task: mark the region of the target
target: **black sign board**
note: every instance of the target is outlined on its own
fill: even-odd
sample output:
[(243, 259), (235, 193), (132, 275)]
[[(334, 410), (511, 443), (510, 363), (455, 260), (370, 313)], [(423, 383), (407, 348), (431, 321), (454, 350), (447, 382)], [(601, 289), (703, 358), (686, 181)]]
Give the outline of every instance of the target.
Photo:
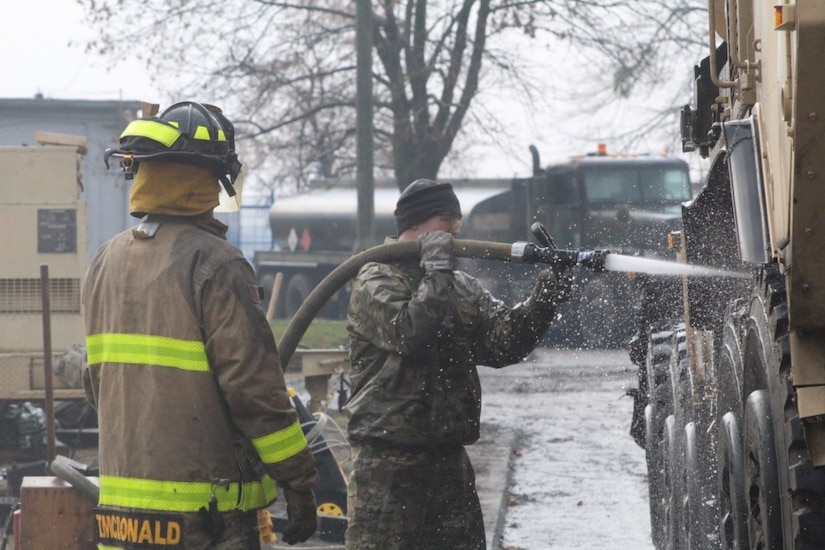
[(75, 209), (38, 209), (38, 253), (77, 253), (77, 222)]

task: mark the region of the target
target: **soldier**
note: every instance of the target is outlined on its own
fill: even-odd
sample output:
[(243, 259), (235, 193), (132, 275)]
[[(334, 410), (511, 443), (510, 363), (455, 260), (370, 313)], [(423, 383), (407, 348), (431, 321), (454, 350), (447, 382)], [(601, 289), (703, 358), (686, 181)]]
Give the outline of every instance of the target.
[(312, 489), (319, 478), (300, 424), (288, 396), (272, 332), (259, 306), (260, 297), (253, 271), (240, 251), (225, 240), (226, 226), (213, 218), (221, 183), (231, 196), (241, 165), (234, 152), (234, 128), (217, 108), (192, 102), (175, 103), (158, 116), (133, 120), (122, 133), (119, 150), (107, 150), (106, 157), (121, 158), (121, 168), (135, 178), (130, 197), (130, 213), (144, 221), (103, 244), (88, 270), (84, 285), (88, 362), (83, 384), (99, 415), (100, 507), (95, 511), (101, 548), (260, 549), (257, 512), (274, 502), (277, 482), (283, 489), (289, 520), (282, 539), (290, 545), (308, 539), (316, 529), (316, 508)]
[(395, 213), (399, 241), (417, 240), (421, 254), (421, 262), (370, 263), (363, 266), (353, 284), (347, 325), (351, 346), (350, 356), (353, 393), (345, 408), (350, 415), (347, 432), (354, 451), (354, 465), (348, 489), (348, 526), (345, 543), (349, 550), (392, 549), (484, 549), (486, 545), (482, 513), (475, 487), (474, 472), (464, 448), (480, 437), (481, 389), (476, 364), (498, 368), (519, 362), (536, 347), (553, 319), (555, 305), (570, 298), (571, 278), (542, 270), (531, 296), (512, 308), (493, 297), (476, 279), (457, 269), (452, 237), (459, 234), (461, 222), (460, 204), (450, 184), (417, 179), (400, 195)]

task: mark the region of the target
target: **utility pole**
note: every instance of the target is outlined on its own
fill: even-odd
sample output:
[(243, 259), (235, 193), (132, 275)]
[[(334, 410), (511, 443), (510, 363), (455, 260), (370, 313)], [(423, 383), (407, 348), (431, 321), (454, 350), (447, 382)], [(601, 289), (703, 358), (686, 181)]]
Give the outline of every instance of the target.
[(357, 200), (356, 241), (354, 245), (354, 253), (375, 245), (374, 198), (374, 177), (373, 170), (374, 164), (372, 74), (372, 44), (373, 20), (370, 0), (356, 0), (356, 98), (357, 120), (356, 150), (357, 160)]

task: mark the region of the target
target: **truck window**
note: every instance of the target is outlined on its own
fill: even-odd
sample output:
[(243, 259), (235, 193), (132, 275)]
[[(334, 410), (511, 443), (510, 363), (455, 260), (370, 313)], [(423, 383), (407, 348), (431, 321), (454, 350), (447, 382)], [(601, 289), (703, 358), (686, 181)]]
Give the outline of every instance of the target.
[(555, 240), (558, 246), (569, 248), (576, 248), (580, 246), (581, 201), (577, 184), (573, 172), (569, 171), (549, 174), (546, 182), (540, 182), (535, 191), (535, 215), (534, 220), (543, 223)]
[(636, 204), (665, 203), (679, 203), (690, 199), (689, 177), (685, 170), (677, 167), (635, 165), (622, 167), (616, 166), (594, 166), (586, 167), (584, 173), (585, 188), (589, 203)]
[(647, 167), (643, 166), (639, 168), (642, 196), (645, 202), (661, 201), (666, 202), (682, 202), (690, 200), (691, 196), (689, 176), (685, 170), (671, 167)]

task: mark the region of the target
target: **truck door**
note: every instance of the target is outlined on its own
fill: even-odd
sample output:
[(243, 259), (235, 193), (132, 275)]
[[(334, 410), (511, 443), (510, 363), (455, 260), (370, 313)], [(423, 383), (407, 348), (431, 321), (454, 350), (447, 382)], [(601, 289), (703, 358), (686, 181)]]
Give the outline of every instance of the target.
[(528, 210), (531, 215), (527, 222), (528, 228), (535, 220), (543, 223), (560, 248), (571, 249), (579, 249), (582, 245), (582, 195), (573, 172), (569, 170), (548, 172), (545, 176), (533, 179), (531, 187), (529, 204), (533, 207)]

